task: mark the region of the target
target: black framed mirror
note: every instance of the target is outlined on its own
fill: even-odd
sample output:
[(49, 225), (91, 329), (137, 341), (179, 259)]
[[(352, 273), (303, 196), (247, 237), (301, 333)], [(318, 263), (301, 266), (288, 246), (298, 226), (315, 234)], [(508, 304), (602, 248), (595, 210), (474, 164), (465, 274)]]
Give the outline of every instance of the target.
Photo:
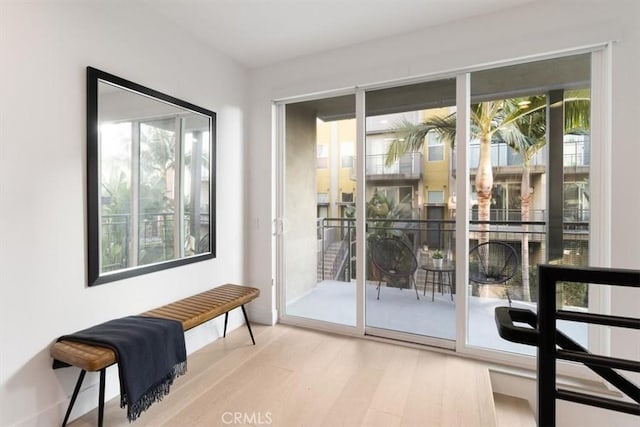
[(211, 111), (94, 68), (87, 66), (87, 162), (88, 284), (91, 286), (213, 258), (215, 254), (215, 158), (216, 114)]

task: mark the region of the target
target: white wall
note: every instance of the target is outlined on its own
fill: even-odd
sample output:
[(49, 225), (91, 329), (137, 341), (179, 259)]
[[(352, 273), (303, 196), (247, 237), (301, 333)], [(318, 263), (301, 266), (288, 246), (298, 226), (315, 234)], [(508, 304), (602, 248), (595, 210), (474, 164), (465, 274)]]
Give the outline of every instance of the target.
[[(249, 210), (253, 227), (249, 228), (251, 270), (248, 274), (251, 283), (266, 283), (275, 277), (273, 243), (269, 228), (261, 225), (269, 224), (275, 212), (274, 200), (275, 180), (268, 181), (264, 177), (275, 176), (274, 163), (266, 164), (273, 151), (271, 101), (284, 98), (425, 75), (446, 73), (452, 71), (614, 41), (612, 52), (612, 172), (610, 188), (605, 189), (612, 196), (611, 247), (611, 266), (640, 269), (640, 222), (636, 219), (640, 208), (640, 192), (637, 185), (640, 180), (638, 130), (640, 87), (640, 2), (632, 0), (540, 0), (518, 8), (441, 26), (406, 35), (363, 44), (285, 62), (252, 71), (251, 108), (251, 146), (249, 186), (250, 195)], [(612, 290), (612, 310), (623, 315), (637, 315), (640, 310), (639, 292), (616, 289)], [(640, 341), (637, 335), (613, 333), (612, 346), (614, 354), (638, 360), (640, 356)], [(601, 178), (593, 176), (594, 183)]]
[[(55, 337), (121, 316), (134, 314), (227, 282), (244, 283), (245, 256), (244, 220), (246, 216), (245, 145), (247, 123), (248, 77), (245, 69), (226, 57), (197, 42), (161, 18), (128, 2), (60, 1), (3, 2), (0, 6), (0, 287), (0, 425), (48, 426), (60, 424), (79, 370), (73, 368), (52, 371), (48, 350)], [(95, 287), (86, 288), (85, 173), (85, 66), (92, 66), (218, 112), (217, 183), (217, 231), (218, 255), (216, 259)], [(188, 352), (221, 335), (221, 319), (187, 333)], [(74, 415), (97, 406), (97, 374), (89, 374)], [(108, 399), (118, 393), (117, 377), (112, 369), (107, 377)], [(232, 328), (241, 325), (242, 314), (231, 313)]]

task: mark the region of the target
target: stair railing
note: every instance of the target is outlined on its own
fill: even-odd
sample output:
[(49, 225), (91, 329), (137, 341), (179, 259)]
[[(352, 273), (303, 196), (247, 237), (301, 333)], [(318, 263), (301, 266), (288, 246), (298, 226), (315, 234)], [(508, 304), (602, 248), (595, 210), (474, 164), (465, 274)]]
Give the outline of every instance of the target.
[(344, 272), (348, 258), (348, 254), (349, 242), (347, 236), (341, 241), (339, 249), (336, 255), (332, 265), (331, 270), (332, 280), (339, 280), (344, 273)]
[[(627, 317), (570, 311), (556, 308), (556, 289), (559, 281), (569, 286), (573, 283), (585, 283), (629, 287), (640, 287), (640, 271), (605, 268), (580, 268), (552, 265), (539, 265), (538, 308), (537, 315), (530, 310), (507, 307), (496, 307), (495, 318), (500, 336), (508, 341), (537, 346), (537, 421), (539, 426), (552, 427), (556, 425), (556, 399), (569, 401), (640, 416), (640, 388), (615, 370), (640, 372), (640, 361), (630, 360), (593, 354), (557, 329), (557, 320), (563, 320), (640, 330), (640, 319)], [(582, 363), (636, 403), (602, 397), (558, 388), (556, 384), (556, 359), (572, 361)], [(517, 326), (513, 323), (527, 323), (531, 328)]]

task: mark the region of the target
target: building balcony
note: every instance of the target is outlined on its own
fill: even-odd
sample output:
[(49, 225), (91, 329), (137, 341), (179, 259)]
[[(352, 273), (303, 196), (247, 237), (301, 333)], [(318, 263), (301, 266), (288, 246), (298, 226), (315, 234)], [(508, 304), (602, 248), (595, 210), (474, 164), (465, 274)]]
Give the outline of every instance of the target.
[[(402, 155), (398, 161), (389, 166), (385, 166), (386, 154), (367, 155), (365, 162), (365, 171), (367, 180), (372, 181), (395, 181), (399, 180), (410, 181), (417, 181), (421, 179), (423, 175), (423, 164), (422, 153), (418, 152), (412, 152)], [(350, 176), (352, 180), (356, 180), (355, 165), (351, 170)], [(354, 165), (356, 164), (354, 158)]]
[[(514, 151), (506, 143), (496, 143), (491, 145), (491, 163), (493, 170), (494, 177), (509, 176), (522, 173), (523, 160), (522, 155)], [(565, 142), (564, 147), (563, 166), (566, 173), (581, 174), (589, 173), (590, 159), (590, 145), (582, 143), (580, 146), (573, 142)], [(530, 172), (532, 175), (539, 174), (546, 172), (547, 168), (544, 149), (538, 152), (530, 161)], [(480, 149), (479, 145), (474, 144), (469, 146), (469, 152), (470, 176), (474, 177), (477, 171)], [(454, 150), (452, 157), (452, 175), (456, 177), (456, 154)]]
[[(491, 241), (500, 241), (512, 246), (518, 255), (519, 269), (507, 283), (486, 284), (462, 283), (454, 272), (430, 281), (425, 267), (433, 265), (432, 254), (437, 249), (444, 253), (444, 262), (450, 266), (456, 264), (456, 238), (455, 221), (441, 220), (371, 219), (367, 221), (367, 242), (372, 242), (381, 237), (394, 235), (410, 246), (418, 265), (411, 282), (394, 282), (392, 277), (376, 276), (374, 265), (368, 260), (364, 279), (368, 327), (399, 331), (405, 333), (454, 341), (456, 334), (456, 310), (455, 293), (463, 291), (467, 293), (469, 304), (469, 344), (496, 350), (535, 355), (535, 348), (513, 343), (500, 339), (495, 327), (494, 310), (496, 306), (510, 306), (535, 310), (538, 282), (536, 265), (547, 262), (544, 240), (547, 232), (545, 223), (540, 221), (489, 221), (488, 225), (471, 220), (470, 246), (477, 244), (475, 240), (482, 234)], [(340, 324), (356, 326), (356, 254), (355, 220), (346, 218), (326, 218), (318, 222), (318, 264), (316, 284), (307, 291), (304, 296), (287, 302), (286, 314)], [(563, 264), (580, 265), (588, 256), (588, 242), (570, 242), (564, 249)], [(557, 296), (564, 306), (579, 311), (586, 311), (587, 295), (583, 288), (580, 292), (562, 292)], [(530, 256), (528, 265), (530, 290), (527, 295), (523, 285), (522, 264), (520, 256), (524, 235), (528, 236)], [(563, 322), (561, 329), (581, 343), (587, 343), (587, 327), (581, 323), (578, 327), (571, 322)], [(415, 286), (417, 293), (407, 287)], [(377, 285), (381, 285), (379, 299)]]

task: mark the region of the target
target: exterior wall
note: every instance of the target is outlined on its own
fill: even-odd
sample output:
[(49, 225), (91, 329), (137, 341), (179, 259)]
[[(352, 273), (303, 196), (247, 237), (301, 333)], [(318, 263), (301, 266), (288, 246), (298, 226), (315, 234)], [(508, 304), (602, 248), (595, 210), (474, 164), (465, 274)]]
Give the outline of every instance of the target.
[[(444, 156), (442, 161), (434, 161), (429, 158), (429, 152), (427, 140), (425, 141), (422, 152), (423, 156), (423, 188), (420, 189), (421, 207), (428, 202), (428, 191), (443, 191), (444, 195), (443, 199), (445, 204), (454, 189), (451, 185), (451, 169), (450, 171), (452, 152), (452, 145), (446, 141), (443, 148)], [(430, 116), (446, 116), (451, 113), (445, 108), (425, 110), (423, 118), (426, 119)], [(449, 215), (448, 209), (445, 209), (445, 218)], [(425, 219), (426, 212), (423, 216)], [(430, 209), (427, 205), (426, 209)]]
[[(329, 162), (329, 168), (317, 170), (317, 193), (329, 193), (330, 208), (329, 215), (335, 217), (340, 217), (338, 206), (342, 204), (342, 193), (353, 193), (355, 198), (355, 189), (356, 183), (353, 179), (355, 164), (351, 167), (342, 167), (343, 146), (350, 144), (355, 151), (355, 118), (336, 121), (319, 123), (317, 137), (318, 143), (328, 146), (329, 160), (337, 155), (336, 162)], [(451, 149), (447, 143), (444, 147), (444, 157), (442, 161), (429, 161), (427, 156), (428, 148), (425, 143), (422, 150), (422, 164), (423, 178), (420, 185), (416, 180), (400, 181), (381, 181), (367, 184), (366, 200), (371, 198), (376, 187), (410, 186), (414, 188), (414, 197), (413, 204), (414, 210), (422, 209), (423, 204), (427, 202), (427, 189), (444, 191), (444, 201), (449, 197), (450, 166)], [(422, 111), (425, 118), (430, 114), (447, 114), (446, 109)], [(394, 135), (390, 133), (375, 133), (378, 138), (389, 138)], [(332, 180), (337, 180), (337, 186), (332, 186)]]
[(317, 239), (315, 222), (308, 220), (316, 217), (315, 199), (316, 177), (316, 119), (315, 112), (300, 106), (293, 105), (287, 107), (286, 142), (286, 175), (285, 206), (286, 212), (293, 212), (297, 214), (287, 216), (285, 227), (287, 239), (287, 244), (285, 249), (287, 281), (286, 296), (288, 302), (303, 295), (316, 284), (317, 251)]
[(317, 141), (318, 145), (322, 144), (328, 146), (328, 155), (327, 168), (322, 169), (318, 168), (316, 173), (317, 179), (316, 193), (327, 193), (329, 202), (329, 217), (340, 217), (340, 212), (339, 207), (342, 203), (342, 193), (354, 193), (355, 199), (355, 182), (352, 178), (352, 167), (342, 167), (342, 157), (345, 150), (345, 145), (350, 144), (355, 149), (355, 119), (346, 119), (348, 120), (329, 121), (325, 122), (319, 121), (317, 127)]
[[(0, 426), (51, 426), (60, 424), (79, 371), (74, 368), (52, 371), (49, 347), (55, 338), (107, 320), (141, 312), (227, 282), (244, 283), (246, 263), (247, 169), (245, 140), (247, 127), (247, 71), (135, 2), (113, 4), (108, 2), (8, 2), (0, 4), (1, 95), (0, 100), (0, 247), (2, 296), (0, 300)], [(210, 260), (90, 288), (86, 287), (85, 82), (85, 67), (90, 65), (217, 112), (217, 259)], [(189, 353), (220, 336), (223, 319), (187, 332), (187, 349)], [(87, 375), (72, 416), (78, 416), (97, 405), (97, 375)], [(107, 399), (119, 394), (117, 372), (111, 367), (107, 375)], [(230, 327), (242, 325), (242, 313), (231, 313)], [(248, 307), (253, 319), (260, 317), (259, 300)]]
[[(353, 193), (353, 197), (355, 201), (355, 190), (356, 184), (353, 178), (355, 167), (356, 132), (355, 119), (349, 119), (338, 122), (338, 140), (341, 147), (338, 160), (338, 166), (339, 170), (338, 177), (338, 189), (339, 193)], [(350, 144), (352, 149), (353, 161), (353, 167), (342, 167), (342, 157), (345, 155), (344, 148), (346, 144)], [(341, 203), (341, 194), (338, 194), (337, 200)]]
[(316, 192), (319, 194), (326, 193), (328, 201), (332, 200), (331, 187), (331, 182), (332, 178), (331, 173), (331, 164), (330, 160), (333, 154), (332, 151), (333, 147), (332, 140), (332, 129), (333, 125), (331, 122), (325, 123), (320, 121), (317, 125), (317, 133), (316, 137), (317, 141), (317, 145), (325, 145), (327, 150), (326, 168), (319, 168), (314, 162), (314, 168), (316, 168)]

